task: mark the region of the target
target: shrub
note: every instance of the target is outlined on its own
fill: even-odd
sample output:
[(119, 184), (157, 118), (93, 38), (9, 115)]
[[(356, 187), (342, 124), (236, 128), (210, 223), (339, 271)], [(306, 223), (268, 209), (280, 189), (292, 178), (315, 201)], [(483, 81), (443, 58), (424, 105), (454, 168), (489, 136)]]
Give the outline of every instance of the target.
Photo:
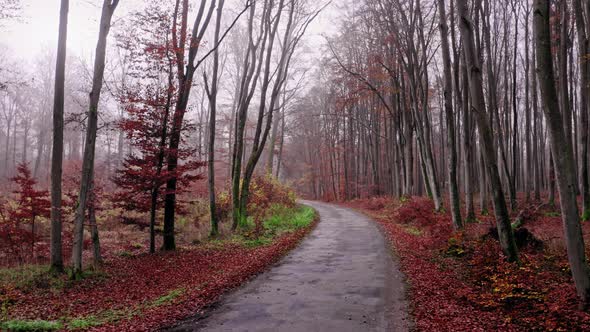
[(413, 197), (413, 198), (402, 203), (396, 211), (394, 217), (399, 223), (406, 224), (412, 223), (420, 225), (428, 225), (433, 223), (434, 217), (434, 207), (433, 203), (430, 199), (426, 198), (417, 197)]
[(17, 175), (10, 180), (17, 185), (17, 189), (13, 192), (16, 196), (16, 202), (11, 206), (7, 204), (3, 204), (6, 211), (0, 211), (0, 244), (10, 257), (15, 258), (22, 262), (25, 255), (25, 245), (28, 244), (30, 249), (30, 258), (34, 257), (34, 251), (36, 239), (36, 221), (40, 218), (49, 218), (51, 205), (49, 200), (47, 191), (34, 189), (37, 183), (33, 177), (26, 163), (20, 163), (17, 168)]
[[(294, 191), (287, 186), (282, 184), (275, 178), (271, 176), (257, 176), (252, 179), (250, 187), (250, 194), (247, 209), (248, 214), (252, 219), (248, 222), (259, 229), (257, 231), (259, 234), (262, 230), (262, 222), (270, 215), (270, 211), (273, 206), (283, 206), (291, 209), (297, 205), (297, 197)], [(226, 219), (231, 215), (232, 207), (232, 201), (231, 194), (222, 191), (217, 198), (217, 210), (218, 216), (222, 219)]]
[(291, 189), (283, 185), (276, 179), (270, 176), (264, 177), (255, 177), (250, 186), (250, 198), (248, 202), (248, 215), (253, 218), (255, 227), (255, 234), (259, 235), (263, 231), (262, 222), (269, 215), (272, 205), (279, 205), (290, 208), (294, 207), (296, 204), (296, 196)]

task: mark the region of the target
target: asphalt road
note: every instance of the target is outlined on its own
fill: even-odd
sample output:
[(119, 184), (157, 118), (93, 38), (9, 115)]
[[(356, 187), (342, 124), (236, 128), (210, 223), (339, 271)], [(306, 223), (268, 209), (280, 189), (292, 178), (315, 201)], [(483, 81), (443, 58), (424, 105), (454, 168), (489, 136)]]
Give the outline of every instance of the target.
[(405, 287), (403, 277), (391, 255), (391, 251), (376, 225), (363, 215), (346, 208), (324, 203), (302, 201), (319, 212), (321, 221), (313, 232), (293, 251), (272, 268), (236, 291), (227, 295), (201, 316), (184, 321), (168, 331), (339, 331), (407, 331), (411, 325), (407, 312), (407, 304), (404, 298)]

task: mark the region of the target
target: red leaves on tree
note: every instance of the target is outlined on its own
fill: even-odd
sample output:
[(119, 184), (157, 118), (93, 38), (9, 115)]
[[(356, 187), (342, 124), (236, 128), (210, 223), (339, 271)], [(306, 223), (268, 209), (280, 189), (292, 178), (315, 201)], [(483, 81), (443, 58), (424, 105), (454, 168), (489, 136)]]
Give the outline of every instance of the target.
[(48, 198), (48, 191), (34, 189), (37, 183), (33, 177), (26, 163), (22, 163), (17, 166), (17, 175), (10, 179), (16, 186), (14, 192), (16, 200), (14, 204), (4, 204), (5, 208), (0, 225), (0, 241), (7, 253), (8, 257), (22, 261), (25, 255), (25, 247), (27, 244), (30, 251), (30, 257), (34, 256), (36, 237), (35, 221), (40, 217), (49, 219), (51, 204)]
[[(150, 211), (152, 190), (158, 190), (157, 209), (162, 206), (166, 190), (163, 185), (170, 179), (175, 178), (179, 183), (178, 188), (188, 188), (192, 182), (202, 178), (201, 174), (197, 173), (198, 169), (204, 166), (204, 163), (193, 159), (194, 149), (184, 148), (173, 151), (168, 148), (166, 132), (169, 132), (171, 124), (166, 113), (170, 111), (171, 101), (165, 102), (166, 96), (152, 95), (147, 95), (141, 98), (137, 96), (127, 98), (126, 117), (119, 125), (120, 129), (124, 131), (132, 146), (134, 151), (125, 157), (122, 167), (118, 169), (113, 180), (118, 187), (117, 192), (112, 196), (116, 206), (128, 211), (146, 212)], [(172, 154), (176, 155), (181, 160), (185, 160), (172, 172), (168, 171), (166, 164), (167, 157)], [(188, 133), (191, 128), (187, 126), (184, 131)], [(149, 88), (146, 92), (151, 93)]]
[[(182, 130), (185, 136), (181, 138), (181, 148), (172, 150), (168, 148), (170, 139), (169, 135), (173, 126), (172, 115), (177, 99), (177, 82), (173, 78), (176, 63), (175, 50), (171, 42), (171, 17), (170, 7), (152, 0), (145, 11), (135, 13), (130, 17), (132, 29), (125, 34), (118, 35), (119, 45), (128, 52), (129, 76), (133, 78), (134, 82), (125, 86), (118, 100), (124, 106), (125, 118), (119, 122), (118, 126), (125, 134), (133, 150), (125, 157), (122, 167), (117, 170), (114, 182), (119, 188), (112, 198), (116, 206), (126, 211), (149, 212), (152, 206), (152, 193), (157, 194), (156, 211), (162, 207), (166, 190), (163, 185), (171, 179), (178, 181), (178, 188), (189, 188), (191, 182), (203, 178), (198, 170), (206, 164), (194, 159), (195, 149), (184, 147), (185, 139), (195, 127), (189, 123), (184, 123)], [(173, 155), (181, 161), (174, 171), (168, 171), (167, 161)]]
[(18, 187), (14, 192), (18, 197), (17, 203), (18, 205), (17, 209), (13, 210), (11, 214), (11, 218), (17, 220), (23, 220), (34, 221), (35, 218), (40, 217), (49, 217), (51, 204), (48, 198), (48, 190), (35, 190), (36, 181), (32, 176), (27, 164), (22, 163), (17, 166), (17, 175), (11, 179)]

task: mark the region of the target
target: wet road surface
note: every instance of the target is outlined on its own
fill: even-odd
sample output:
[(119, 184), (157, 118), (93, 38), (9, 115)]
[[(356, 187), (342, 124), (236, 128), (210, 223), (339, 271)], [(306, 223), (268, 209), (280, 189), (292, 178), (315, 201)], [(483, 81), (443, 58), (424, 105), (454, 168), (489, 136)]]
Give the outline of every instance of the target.
[(391, 251), (376, 225), (365, 216), (350, 209), (324, 203), (303, 201), (302, 203), (314, 207), (319, 213), (321, 221), (313, 232), (294, 250), (273, 267), (239, 289), (225, 296), (202, 316), (187, 320), (167, 331), (300, 331), (304, 332), (323, 331), (408, 331), (410, 324), (407, 312), (407, 304), (404, 298), (405, 287), (403, 277), (391, 255)]

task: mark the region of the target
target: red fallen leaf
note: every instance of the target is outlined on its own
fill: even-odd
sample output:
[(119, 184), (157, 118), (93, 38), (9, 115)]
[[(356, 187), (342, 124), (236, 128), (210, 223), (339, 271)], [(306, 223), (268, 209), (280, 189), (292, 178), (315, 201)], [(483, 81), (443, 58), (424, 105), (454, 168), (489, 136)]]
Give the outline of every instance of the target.
[[(194, 247), (176, 252), (126, 258), (115, 256), (106, 261), (104, 268), (107, 278), (96, 280), (86, 280), (54, 293), (50, 292), (37, 292), (31, 293), (0, 287), (0, 294), (5, 294), (15, 301), (8, 309), (8, 319), (36, 319), (55, 320), (64, 317), (83, 317), (93, 315), (98, 317), (108, 311), (122, 314), (122, 319), (92, 328), (93, 331), (152, 331), (172, 324), (177, 321), (197, 314), (207, 305), (212, 303), (223, 293), (242, 284), (276, 262), (286, 253), (295, 247), (304, 236), (312, 229), (313, 225), (308, 228), (285, 234), (266, 247), (248, 248), (234, 244), (228, 244), (220, 248)], [(148, 306), (159, 298), (179, 289), (183, 290), (176, 298), (156, 306)], [(125, 314), (134, 309), (138, 309), (138, 315)]]
[[(434, 213), (431, 203), (422, 198), (413, 198), (402, 204), (391, 199), (372, 199), (350, 201), (347, 206), (359, 209), (369, 215), (382, 226), (385, 236), (395, 248), (399, 257), (400, 267), (406, 276), (409, 286), (409, 298), (416, 328), (420, 331), (491, 331), (568, 330), (590, 330), (590, 314), (578, 310), (576, 293), (569, 271), (564, 245), (560, 217), (531, 216), (526, 226), (535, 236), (552, 246), (540, 251), (525, 247), (521, 253), (521, 266), (507, 263), (496, 241), (482, 236), (488, 232), (493, 216), (477, 216), (484, 223), (467, 225), (463, 234), (453, 234), (448, 213)], [(458, 256), (446, 256), (452, 240), (465, 252)], [(590, 224), (583, 224), (585, 240), (589, 242)], [(420, 230), (420, 235), (408, 233), (408, 225)], [(557, 236), (559, 246), (554, 245)]]

